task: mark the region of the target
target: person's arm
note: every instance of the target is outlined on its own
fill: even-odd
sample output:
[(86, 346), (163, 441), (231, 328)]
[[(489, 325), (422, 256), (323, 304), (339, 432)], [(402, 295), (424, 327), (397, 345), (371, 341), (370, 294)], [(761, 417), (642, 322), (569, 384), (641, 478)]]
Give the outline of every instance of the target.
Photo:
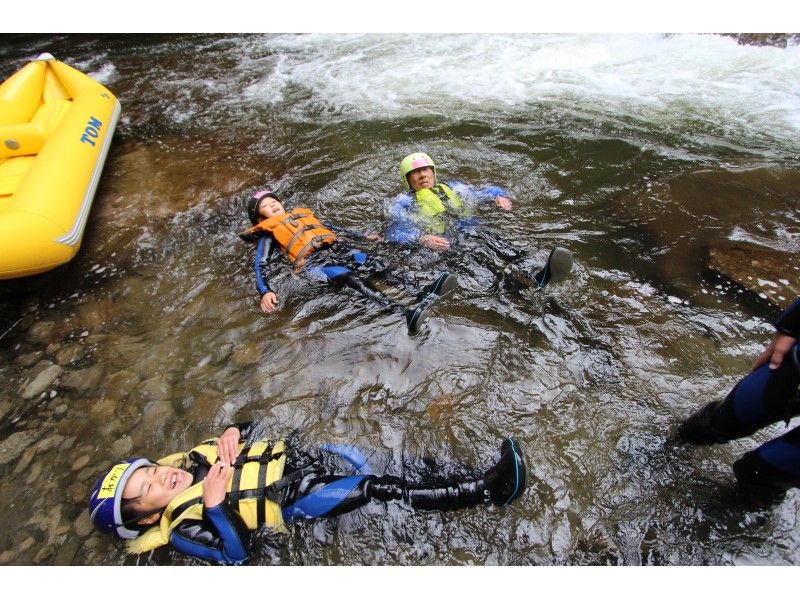
[(235, 462), (240, 452), (239, 444), (242, 442), (247, 442), (255, 429), (255, 424), (251, 421), (246, 422), (236, 423), (227, 426), (217, 441), (217, 451), (218, 459), (231, 465)]
[(240, 436), (240, 440), (246, 442), (250, 437), (254, 431), (255, 427), (255, 423), (251, 421), (241, 422), (233, 423), (228, 425), (223, 432), (223, 434), (232, 428), (236, 429)]
[(402, 245), (410, 245), (418, 243), (422, 234), (419, 227), (416, 223), (413, 213), (413, 199), (411, 195), (407, 194), (401, 194), (391, 203), (388, 216), (389, 220), (389, 224), (387, 228), (385, 237), (389, 242)]
[(322, 225), (334, 232), (339, 236), (348, 236), (357, 240), (374, 240), (370, 238), (374, 234), (367, 235), (356, 230), (341, 227), (326, 221), (321, 221)]
[(512, 201), (507, 191), (499, 186), (488, 186), (477, 188), (462, 182), (448, 182), (447, 185), (458, 195), (462, 197), (473, 197), (475, 200), (485, 202), (493, 202), (499, 207), (505, 210), (511, 210), (513, 206)]
[(262, 311), (269, 313), (274, 312), (277, 307), (278, 301), (277, 294), (270, 287), (268, 282), (271, 274), (271, 262), (276, 249), (276, 245), (270, 235), (264, 235), (259, 238), (256, 250), (254, 265), (254, 269), (257, 289), (261, 297), (260, 304)]
[(776, 331), (769, 345), (753, 364), (754, 370), (769, 362), (769, 368), (774, 370), (779, 368), (785, 356), (790, 352), (800, 336), (800, 298), (797, 298), (779, 317), (775, 323)]
[(170, 534), (170, 544), (180, 552), (212, 562), (232, 564), (239, 564), (249, 556), (250, 532), (239, 513), (227, 501), (226, 494), (227, 482), (234, 470), (220, 461), (212, 466), (203, 482), (203, 517), (202, 521), (188, 520), (181, 523)]
[(443, 236), (428, 234), (423, 234), (414, 217), (413, 197), (409, 194), (402, 194), (392, 203), (389, 213), (390, 222), (387, 228), (385, 238), (389, 242), (401, 245), (410, 245), (419, 244), (433, 250), (440, 251), (448, 249), (450, 245), (449, 240)]
[(511, 210), (513, 206), (512, 201), (507, 192), (502, 188), (498, 186), (483, 187), (479, 192), (481, 196), (486, 197), (491, 200), (499, 207), (505, 210)]

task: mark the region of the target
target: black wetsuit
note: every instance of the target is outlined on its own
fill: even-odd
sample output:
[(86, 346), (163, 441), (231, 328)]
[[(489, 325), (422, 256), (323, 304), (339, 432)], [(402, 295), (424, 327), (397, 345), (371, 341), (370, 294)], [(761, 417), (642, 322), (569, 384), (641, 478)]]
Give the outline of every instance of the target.
[[(690, 417), (680, 428), (679, 435), (687, 441), (699, 443), (723, 443), (733, 439), (745, 437), (773, 423), (789, 420), (800, 413), (800, 397), (797, 392), (800, 385), (800, 343), (796, 342), (777, 369), (772, 371), (767, 363), (753, 371), (736, 384), (724, 400), (711, 402)], [(733, 465), (737, 480), (750, 488), (781, 492), (791, 487), (800, 487), (800, 425), (744, 455)], [(775, 324), (776, 330), (800, 340), (800, 297), (780, 315)]]
[[(487, 502), (501, 505), (510, 503), (522, 493), (526, 485), (526, 466), (519, 447), (513, 439), (506, 439), (501, 448), (501, 459), (481, 476), (464, 479), (441, 479), (431, 483), (411, 484), (396, 476), (377, 476), (370, 473), (365, 459), (354, 447), (321, 447), (329, 452), (343, 456), (361, 471), (356, 475), (338, 475), (327, 472), (319, 457), (298, 450), (289, 438), (286, 442), (286, 460), (282, 479), (270, 487), (269, 499), (280, 504), (284, 524), (300, 519), (338, 516), (363, 506), (371, 500), (384, 501), (403, 500), (416, 509), (429, 510), (448, 510), (468, 507)], [(169, 537), (169, 544), (180, 552), (212, 562), (235, 564), (244, 561), (249, 556), (251, 532), (232, 502), (229, 494), (222, 503), (211, 508), (203, 508), (203, 520), (185, 520), (176, 525)], [(195, 485), (205, 479), (211, 465), (199, 453), (191, 452), (186, 470), (192, 473)], [(253, 423), (233, 424), (240, 432), (240, 439), (246, 445), (253, 435)], [(336, 449), (348, 448), (357, 454), (362, 464)], [(234, 467), (246, 458), (244, 450)]]

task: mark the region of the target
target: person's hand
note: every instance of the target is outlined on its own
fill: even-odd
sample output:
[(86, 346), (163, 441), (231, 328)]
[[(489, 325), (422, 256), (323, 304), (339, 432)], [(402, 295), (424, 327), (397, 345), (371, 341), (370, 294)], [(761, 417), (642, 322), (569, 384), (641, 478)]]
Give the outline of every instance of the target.
[(431, 249), (438, 251), (444, 251), (450, 247), (450, 242), (444, 237), (433, 235), (424, 235), (419, 238), (420, 244)]
[(219, 461), (210, 467), (210, 469), (202, 484), (202, 493), (204, 506), (207, 508), (212, 508), (220, 504), (225, 500), (228, 482), (234, 470), (228, 465)]
[(495, 203), (501, 208), (505, 210), (512, 210), (512, 201), (510, 198), (503, 196), (497, 196), (495, 199)]
[(273, 292), (269, 290), (261, 299), (260, 306), (262, 311), (266, 313), (270, 313), (274, 312), (277, 306), (278, 302), (277, 295)]
[(781, 332), (776, 332), (773, 337), (772, 341), (762, 354), (757, 358), (753, 365), (753, 371), (769, 361), (770, 362), (769, 369), (774, 370), (779, 368), (785, 356), (792, 348), (797, 341), (794, 337), (788, 335)]
[(235, 427), (228, 427), (218, 439), (217, 450), (219, 461), (229, 465), (233, 465), (237, 458), (240, 452), (239, 446), (240, 436), (240, 431)]
[(372, 241), (383, 241), (383, 237), (377, 233), (371, 233), (367, 235), (366, 234), (366, 239)]

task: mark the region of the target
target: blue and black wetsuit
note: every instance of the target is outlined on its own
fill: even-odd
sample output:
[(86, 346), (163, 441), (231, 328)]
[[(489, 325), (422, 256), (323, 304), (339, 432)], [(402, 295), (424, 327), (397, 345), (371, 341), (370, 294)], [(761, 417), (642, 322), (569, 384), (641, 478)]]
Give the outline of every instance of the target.
[[(679, 429), (679, 436), (687, 441), (702, 444), (721, 443), (748, 436), (761, 429), (779, 421), (787, 421), (800, 413), (800, 397), (797, 392), (800, 385), (800, 343), (796, 342), (777, 370), (770, 370), (768, 362), (753, 371), (737, 383), (724, 400), (709, 403), (685, 421)], [(737, 480), (750, 487), (782, 491), (794, 487), (800, 487), (800, 425), (744, 455), (733, 465)], [(782, 313), (775, 323), (777, 330), (796, 339), (800, 339), (800, 297)]]
[[(501, 281), (517, 290), (537, 285), (542, 281), (535, 278), (538, 269), (529, 254), (482, 227), (480, 220), (473, 214), (476, 205), (493, 203), (497, 197), (507, 197), (508, 193), (498, 185), (479, 188), (460, 182), (447, 182), (444, 186), (436, 185), (432, 190), (441, 200), (446, 210), (438, 214), (431, 214), (423, 202), (418, 201), (417, 193), (409, 191), (396, 196), (388, 205), (388, 224), (386, 235), (388, 241), (401, 245), (408, 246), (417, 244), (423, 235), (431, 234), (447, 238), (451, 245), (458, 248), (458, 255), (454, 256), (447, 251), (443, 256), (452, 272), (460, 270), (474, 273), (476, 265), (485, 267), (494, 275), (496, 285)], [(456, 207), (449, 199), (445, 189), (450, 190), (460, 202)]]
[[(281, 506), (284, 524), (299, 520), (341, 515), (367, 504), (370, 500), (385, 501), (400, 500), (419, 510), (450, 510), (469, 507), (484, 503), (507, 505), (521, 495), (527, 484), (527, 469), (522, 451), (514, 439), (508, 438), (502, 442), (500, 459), (482, 475), (466, 479), (444, 479), (431, 483), (409, 484), (401, 477), (372, 475), (363, 455), (355, 447), (323, 445), (322, 449), (340, 456), (359, 472), (355, 475), (337, 475), (326, 471), (319, 456), (299, 451), (287, 440), (286, 461), (283, 477), (273, 497)], [(250, 531), (229, 498), (211, 509), (203, 509), (203, 519), (180, 522), (173, 530), (169, 540), (172, 547), (186, 554), (217, 563), (239, 564), (248, 557), (250, 548)], [(196, 456), (189, 469), (193, 474), (195, 483), (203, 481), (211, 465)], [(252, 423), (234, 425), (240, 430), (241, 440), (246, 443), (253, 431)]]

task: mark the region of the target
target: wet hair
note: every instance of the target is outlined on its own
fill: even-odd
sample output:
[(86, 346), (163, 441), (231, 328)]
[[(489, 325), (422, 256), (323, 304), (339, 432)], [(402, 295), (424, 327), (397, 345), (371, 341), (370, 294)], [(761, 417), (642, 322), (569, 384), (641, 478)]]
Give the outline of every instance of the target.
[(156, 511), (141, 511), (139, 508), (141, 497), (133, 498), (122, 498), (120, 505), (121, 518), (125, 527), (132, 530), (144, 531), (155, 523), (145, 524), (140, 524), (139, 521), (155, 513), (164, 511), (160, 509)]

